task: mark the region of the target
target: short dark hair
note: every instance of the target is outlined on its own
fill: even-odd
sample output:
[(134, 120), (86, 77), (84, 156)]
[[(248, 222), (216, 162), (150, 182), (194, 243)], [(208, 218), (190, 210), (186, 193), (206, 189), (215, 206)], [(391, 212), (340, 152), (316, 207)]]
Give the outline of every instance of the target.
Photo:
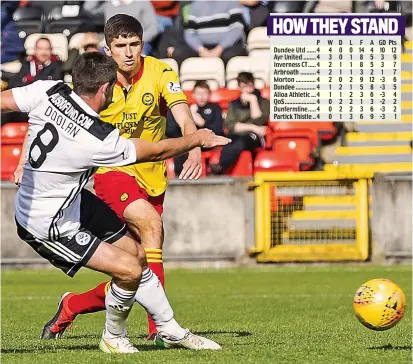
[(242, 72), (237, 75), (237, 80), (238, 86), (240, 83), (244, 83), (253, 82), (254, 84), (255, 79), (253, 74), (250, 72)]
[(108, 19), (105, 25), (104, 32), (106, 44), (109, 48), (113, 40), (121, 36), (125, 38), (134, 36), (138, 36), (142, 41), (143, 35), (143, 28), (140, 22), (134, 17), (129, 15), (123, 14), (116, 14)]
[(193, 88), (195, 91), (195, 88), (199, 88), (206, 89), (209, 91), (210, 91), (210, 88), (208, 84), (205, 80), (197, 80)]
[(39, 41), (46, 41), (48, 42), (51, 49), (52, 49), (52, 45), (50, 39), (48, 37), (42, 36), (43, 37), (38, 38), (35, 44), (35, 47), (37, 47)]
[(88, 53), (84, 53), (78, 57), (73, 66), (72, 73), (73, 88), (75, 93), (79, 95), (94, 95), (102, 85), (108, 82), (111, 86), (116, 83), (117, 75), (117, 63), (110, 57), (101, 53), (93, 52)]

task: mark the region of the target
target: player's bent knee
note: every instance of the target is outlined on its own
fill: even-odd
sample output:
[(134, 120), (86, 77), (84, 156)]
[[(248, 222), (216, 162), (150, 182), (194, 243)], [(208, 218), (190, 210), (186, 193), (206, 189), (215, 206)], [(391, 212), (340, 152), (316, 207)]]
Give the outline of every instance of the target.
[(143, 265), (140, 259), (132, 256), (119, 262), (119, 271), (116, 278), (126, 283), (132, 283), (139, 282), (141, 278), (143, 269)]

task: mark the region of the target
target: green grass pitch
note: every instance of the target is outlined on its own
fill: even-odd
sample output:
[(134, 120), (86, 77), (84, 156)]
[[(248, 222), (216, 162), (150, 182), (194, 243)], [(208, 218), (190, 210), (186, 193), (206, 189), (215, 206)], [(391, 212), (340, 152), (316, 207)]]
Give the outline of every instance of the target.
[[(66, 290), (83, 291), (102, 281), (103, 275), (82, 270), (75, 279), (68, 278), (56, 270), (32, 271), (2, 271), (2, 362), (23, 364), (74, 363), (78, 364), (91, 363), (220, 363), (224, 364), (263, 363), (330, 363), (410, 363), (412, 355), (411, 304), (412, 272), (410, 266), (375, 267), (374, 266), (286, 267), (269, 266), (218, 270), (167, 270), (167, 291), (178, 321), (195, 332), (210, 337), (222, 345), (223, 350), (219, 352), (197, 352), (159, 349), (143, 340), (146, 329), (146, 317), (140, 306), (135, 306), (129, 321), (129, 335), (141, 351), (138, 355), (112, 356), (102, 353), (97, 349), (104, 320), (103, 312), (78, 317), (73, 328), (61, 340), (45, 342), (38, 340), (44, 323), (54, 314), (60, 294)], [(390, 278), (399, 284), (406, 294), (407, 306), (405, 316), (399, 324), (389, 331), (376, 332), (366, 329), (357, 321), (352, 310), (352, 297), (359, 285), (370, 278)]]

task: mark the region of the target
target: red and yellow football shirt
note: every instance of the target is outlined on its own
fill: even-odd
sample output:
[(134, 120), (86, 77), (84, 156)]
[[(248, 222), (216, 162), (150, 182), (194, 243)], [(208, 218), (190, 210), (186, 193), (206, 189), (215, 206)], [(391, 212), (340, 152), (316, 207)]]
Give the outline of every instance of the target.
[[(100, 114), (102, 119), (123, 131), (123, 136), (127, 138), (140, 138), (152, 142), (157, 142), (164, 138), (166, 129), (166, 113), (168, 108), (180, 103), (186, 103), (187, 99), (183, 91), (181, 90), (177, 73), (166, 64), (152, 57), (141, 57), (141, 67), (138, 73), (132, 80), (132, 85), (128, 91), (119, 81), (115, 86), (112, 102), (109, 107)], [(100, 168), (97, 173), (105, 173), (109, 171), (122, 171), (136, 178), (138, 182), (147, 192), (151, 196), (157, 196), (163, 193), (167, 187), (166, 167), (165, 162), (147, 162), (124, 167)]]

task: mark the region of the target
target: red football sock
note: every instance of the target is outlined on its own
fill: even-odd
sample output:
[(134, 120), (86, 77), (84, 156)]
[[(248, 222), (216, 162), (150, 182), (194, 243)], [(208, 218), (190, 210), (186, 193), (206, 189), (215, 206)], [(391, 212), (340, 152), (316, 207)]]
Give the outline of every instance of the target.
[(101, 311), (106, 309), (105, 304), (105, 298), (110, 282), (107, 281), (100, 284), (96, 287), (91, 290), (87, 291), (83, 293), (72, 296), (68, 301), (68, 308), (74, 315), (81, 314), (91, 313)]
[[(164, 283), (164, 270), (162, 258), (162, 249), (149, 248), (145, 248), (146, 255), (149, 268), (157, 275), (160, 281), (163, 288), (165, 288)], [(149, 335), (157, 332), (156, 326), (151, 316), (148, 313), (148, 325)]]

